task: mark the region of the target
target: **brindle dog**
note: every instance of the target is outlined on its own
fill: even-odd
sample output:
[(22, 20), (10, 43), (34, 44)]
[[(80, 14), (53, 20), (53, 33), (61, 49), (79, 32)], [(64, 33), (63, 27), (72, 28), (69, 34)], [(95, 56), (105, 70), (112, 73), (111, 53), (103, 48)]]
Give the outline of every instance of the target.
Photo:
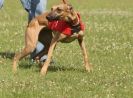
[[(47, 31), (49, 21), (58, 20), (62, 20), (66, 22), (72, 24), (70, 25), (74, 26), (78, 24), (79, 24), (79, 19), (77, 13), (73, 8), (71, 5), (67, 4), (65, 0), (63, 0), (63, 3), (58, 5), (56, 5), (52, 7), (50, 12), (47, 12), (37, 17), (31, 21), (28, 25), (26, 29), (25, 36), (25, 45), (24, 49), (20, 52), (15, 54), (13, 64), (13, 71), (16, 72), (17, 70), (17, 64), (19, 60), (28, 55), (35, 49), (38, 40), (40, 40), (44, 43), (45, 47), (44, 53), (42, 54), (47, 54), (48, 56), (48, 57), (44, 63), (40, 71), (41, 75), (45, 75), (47, 72), (48, 67), (51, 60), (52, 54), (55, 47), (57, 43), (58, 42), (60, 41), (65, 43), (66, 42), (68, 43), (74, 41), (76, 39), (77, 39), (81, 48), (83, 54), (84, 60), (85, 68), (89, 73), (91, 69), (91, 65), (89, 63), (88, 59), (87, 52), (84, 41), (84, 34), (82, 30), (81, 30), (77, 33), (72, 34), (71, 36), (67, 36), (60, 32), (56, 32), (52, 31), (55, 33), (48, 32), (47, 34), (46, 29)], [(39, 37), (39, 33), (43, 28), (45, 32), (42, 33), (46, 33), (43, 36)]]

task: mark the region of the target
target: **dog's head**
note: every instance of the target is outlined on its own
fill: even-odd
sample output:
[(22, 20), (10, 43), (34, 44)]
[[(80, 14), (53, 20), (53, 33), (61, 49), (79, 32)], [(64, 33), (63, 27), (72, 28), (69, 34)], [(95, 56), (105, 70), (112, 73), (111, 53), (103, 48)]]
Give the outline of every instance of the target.
[(73, 20), (74, 20), (75, 16), (74, 14), (74, 10), (72, 6), (73, 5), (68, 4), (63, 0), (65, 2), (62, 4), (56, 5), (52, 7), (50, 13), (45, 17), (50, 21), (59, 20), (63, 20), (67, 22), (69, 22)]

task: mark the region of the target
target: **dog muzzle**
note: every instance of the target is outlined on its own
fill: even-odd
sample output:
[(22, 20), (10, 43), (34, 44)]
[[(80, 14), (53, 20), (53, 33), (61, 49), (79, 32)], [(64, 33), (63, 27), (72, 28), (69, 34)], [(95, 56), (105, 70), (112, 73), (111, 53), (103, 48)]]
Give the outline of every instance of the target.
[(47, 15), (46, 17), (48, 21), (53, 21), (61, 19), (60, 18), (59, 16), (55, 15), (51, 16), (53, 15)]

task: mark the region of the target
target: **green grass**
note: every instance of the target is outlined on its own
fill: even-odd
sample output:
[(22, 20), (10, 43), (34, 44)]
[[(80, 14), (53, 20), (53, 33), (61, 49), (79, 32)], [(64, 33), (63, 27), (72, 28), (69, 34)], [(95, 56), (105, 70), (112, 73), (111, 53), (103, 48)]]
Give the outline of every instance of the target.
[[(93, 66), (93, 72), (87, 73), (84, 69), (83, 65), (83, 61), (80, 49), (76, 41), (69, 44), (65, 44), (59, 43), (54, 53), (54, 58), (55, 63), (51, 65), (46, 76), (47, 77), (40, 77), (39, 73), (39, 69), (37, 64), (33, 64), (27, 59), (22, 60), (19, 64), (20, 66), (17, 74), (13, 75), (11, 68), (12, 63), (13, 53), (21, 50), (24, 45), (24, 32), (26, 27), (27, 21), (27, 14), (23, 9), (21, 5), (19, 0), (6, 0), (3, 9), (0, 10), (0, 73), (0, 98), (133, 98), (133, 0), (69, 0), (73, 5), (81, 14), (83, 20), (86, 25), (86, 32), (85, 40), (87, 48), (90, 61)], [(48, 0), (48, 10), (51, 6), (60, 2), (60, 0)]]

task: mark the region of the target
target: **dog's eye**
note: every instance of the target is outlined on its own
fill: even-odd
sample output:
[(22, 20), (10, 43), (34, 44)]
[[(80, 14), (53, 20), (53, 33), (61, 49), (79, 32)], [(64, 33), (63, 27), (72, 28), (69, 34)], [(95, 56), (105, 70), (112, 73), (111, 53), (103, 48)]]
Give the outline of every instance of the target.
[(57, 9), (58, 12), (62, 12), (62, 9), (58, 8)]

